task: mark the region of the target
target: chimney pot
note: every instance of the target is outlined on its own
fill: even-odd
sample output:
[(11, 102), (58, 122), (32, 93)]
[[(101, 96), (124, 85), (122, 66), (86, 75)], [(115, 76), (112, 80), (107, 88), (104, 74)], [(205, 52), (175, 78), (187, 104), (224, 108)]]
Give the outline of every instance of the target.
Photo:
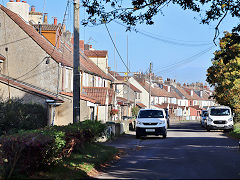
[(57, 17), (54, 17), (54, 25), (57, 25)]
[(14, 0), (10, 0), (9, 2), (14, 2)]
[(47, 19), (48, 13), (44, 13), (44, 19), (43, 24), (48, 24), (48, 17)]
[(35, 6), (31, 6), (31, 12), (35, 12)]
[(20, 0), (16, 0), (16, 2), (20, 2)]

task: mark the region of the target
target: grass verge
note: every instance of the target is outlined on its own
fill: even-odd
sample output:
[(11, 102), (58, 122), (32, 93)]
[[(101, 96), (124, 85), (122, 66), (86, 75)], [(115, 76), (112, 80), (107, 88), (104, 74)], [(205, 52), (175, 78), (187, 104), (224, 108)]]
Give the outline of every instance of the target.
[(86, 144), (84, 145), (86, 146), (77, 148), (71, 155), (70, 157), (63, 159), (62, 163), (57, 164), (57, 165), (50, 168), (49, 168), (47, 172), (40, 172), (35, 176), (37, 177), (30, 177), (33, 178), (40, 178), (61, 179), (82, 179), (97, 175), (98, 173), (98, 169), (107, 165), (111, 161), (118, 155), (118, 151), (115, 147), (105, 146), (99, 143), (95, 143), (93, 144)]
[(229, 133), (229, 135), (235, 138), (236, 138), (240, 139), (240, 123), (236, 123), (234, 126), (234, 130), (233, 131)]

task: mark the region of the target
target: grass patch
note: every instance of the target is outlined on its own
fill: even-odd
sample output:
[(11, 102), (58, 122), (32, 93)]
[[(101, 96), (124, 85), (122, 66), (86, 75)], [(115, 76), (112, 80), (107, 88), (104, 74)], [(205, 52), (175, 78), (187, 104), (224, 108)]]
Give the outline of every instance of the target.
[(33, 178), (40, 178), (61, 179), (80, 179), (87, 178), (93, 173), (100, 167), (105, 164), (111, 161), (118, 152), (116, 148), (108, 146), (105, 146), (101, 144), (97, 143), (93, 143), (91, 144), (85, 144), (84, 147), (80, 147), (75, 150), (71, 155), (70, 157), (66, 158), (63, 159), (62, 162), (52, 167), (46, 172), (40, 172), (35, 176), (37, 177), (30, 177)]
[(234, 130), (233, 131), (229, 133), (229, 135), (235, 138), (236, 138), (240, 139), (240, 123), (236, 123), (234, 126)]

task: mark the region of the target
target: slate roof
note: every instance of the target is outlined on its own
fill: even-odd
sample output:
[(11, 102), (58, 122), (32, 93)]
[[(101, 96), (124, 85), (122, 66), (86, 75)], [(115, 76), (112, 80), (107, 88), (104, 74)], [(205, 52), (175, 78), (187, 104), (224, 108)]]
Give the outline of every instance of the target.
[[(193, 89), (185, 87), (183, 87), (183, 88), (188, 94), (192, 100), (200, 100), (201, 98), (197, 95)], [(192, 97), (191, 95), (191, 90), (193, 93)]]
[(50, 99), (52, 99), (58, 102), (65, 102), (62, 99), (58, 98), (55, 96), (51, 94), (41, 91), (41, 89), (37, 89), (33, 87), (31, 87), (21, 83), (21, 82), (13, 80), (14, 79), (9, 79), (5, 77), (0, 76), (0, 82), (4, 84), (8, 85), (12, 87), (28, 93), (31, 94), (36, 95), (42, 97), (46, 97)]
[(204, 91), (202, 91), (202, 98), (200, 95), (200, 90), (195, 90), (195, 93), (199, 96), (200, 100), (205, 100), (206, 101), (210, 100), (209, 97), (209, 95)]
[(112, 89), (105, 87), (83, 87), (83, 91), (84, 93), (82, 94), (87, 93), (85, 94), (93, 98), (98, 100), (98, 101), (101, 105), (105, 105), (106, 103), (107, 93), (108, 91), (109, 97), (108, 105), (112, 104), (113, 103), (113, 99), (114, 93), (113, 89)]
[[(59, 51), (48, 41), (41, 35), (36, 31), (34, 27), (25, 23), (17, 14), (13, 12), (1, 5), (0, 4), (0, 9), (4, 11), (24, 32), (29, 36), (52, 58), (56, 61), (56, 62), (61, 63), (66, 66), (73, 67), (73, 54), (71, 49), (70, 51), (66, 49), (62, 53)], [(96, 75), (102, 77), (111, 81), (113, 80), (110, 76), (105, 73), (99, 68), (86, 56), (85, 56), (83, 52), (80, 52), (80, 69), (88, 73)]]
[[(162, 89), (158, 87), (151, 87), (151, 94), (152, 96), (161, 97), (174, 97), (164, 89)], [(139, 84), (148, 92), (149, 92), (149, 84), (147, 83), (142, 82), (138, 81)]]
[(190, 100), (193, 98), (185, 91), (186, 90), (179, 86), (175, 86), (177, 87), (173, 87), (175, 88), (175, 92), (179, 94), (178, 95), (182, 98), (184, 98)]

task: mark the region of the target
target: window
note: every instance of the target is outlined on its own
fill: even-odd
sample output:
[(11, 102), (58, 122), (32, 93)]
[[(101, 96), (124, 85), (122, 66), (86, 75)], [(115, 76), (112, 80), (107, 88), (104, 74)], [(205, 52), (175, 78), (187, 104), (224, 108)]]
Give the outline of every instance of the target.
[(159, 110), (143, 110), (139, 112), (139, 114), (138, 118), (164, 118), (163, 111)]
[(230, 110), (228, 109), (211, 109), (210, 111), (210, 115), (215, 116), (229, 116), (230, 114)]

